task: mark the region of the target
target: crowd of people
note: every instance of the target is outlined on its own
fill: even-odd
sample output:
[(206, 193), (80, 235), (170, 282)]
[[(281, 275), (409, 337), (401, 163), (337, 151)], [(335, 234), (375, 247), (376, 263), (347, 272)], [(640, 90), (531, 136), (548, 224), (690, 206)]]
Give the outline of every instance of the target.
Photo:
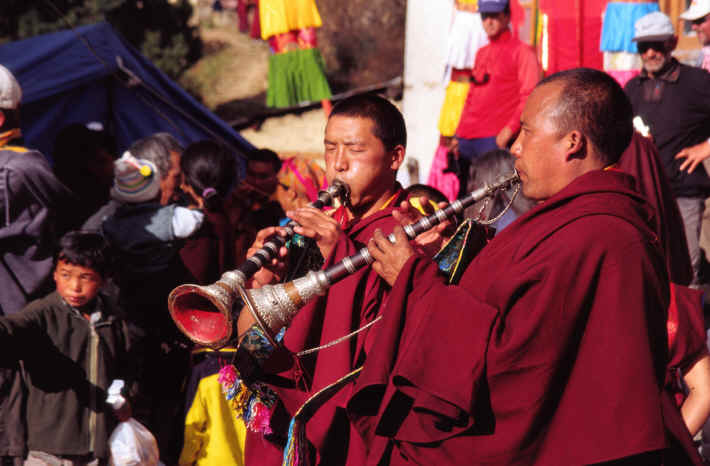
[[(479, 0), (476, 7), (487, 40), (471, 69), (457, 69), (455, 76), (470, 83), (454, 128), (445, 134), (450, 167), (461, 183), (456, 197), (516, 173), (517, 183), (457, 215), (442, 215), (446, 196), (427, 185), (401, 187), (396, 175), (406, 156), (407, 129), (400, 111), (388, 100), (370, 93), (342, 99), (329, 112), (324, 137), (324, 170), (261, 148), (248, 154), (242, 175), (236, 153), (216, 141), (198, 141), (184, 147), (167, 132), (141, 138), (117, 158), (108, 130), (95, 123), (70, 125), (56, 137), (52, 167), (41, 153), (21, 147), (21, 88), (10, 71), (0, 65), (0, 371), (0, 455), (3, 464), (52, 465), (102, 465), (110, 461), (108, 438), (116, 424), (133, 416), (155, 435), (164, 464), (329, 465), (467, 464), (484, 465), (702, 465), (710, 437), (702, 431), (710, 414), (710, 363), (703, 310), (701, 228), (710, 182), (702, 161), (710, 158), (710, 73), (678, 62), (671, 54), (677, 42), (669, 17), (656, 11), (637, 20), (634, 34), (644, 69), (624, 87), (603, 71), (579, 68), (542, 77), (533, 50), (510, 35), (508, 0)], [(233, 339), (219, 348), (197, 345), (171, 321), (166, 299), (171, 290), (184, 283), (211, 284), (261, 249), (273, 235), (284, 235), (286, 219), (296, 222), (293, 236), (247, 282), (247, 290), (278, 290), (267, 308), (235, 300)], [(325, 270), (326, 293), (306, 301), (293, 281), (309, 270)], [(321, 188), (338, 181), (349, 186), (347, 198), (325, 211), (310, 206)], [(710, 25), (710, 0), (696, 0), (685, 14), (699, 32)], [(115, 410), (105, 402), (109, 384), (124, 379), (127, 405)], [(430, 229), (411, 241), (407, 226), (427, 215)], [(370, 265), (356, 267), (355, 253)]]
[(107, 439), (116, 423), (126, 417), (106, 405), (106, 389), (114, 379), (124, 380), (132, 414), (156, 436), (165, 464), (192, 464), (192, 460), (180, 460), (185, 426), (172, 421), (183, 418), (193, 402), (186, 390), (192, 376), (198, 377), (203, 348), (196, 348), (176, 329), (167, 311), (167, 295), (181, 283), (209, 284), (244, 260), (258, 229), (277, 224), (285, 217), (284, 210), (313, 200), (326, 179), (315, 164), (290, 158), (283, 160), (266, 148), (251, 152), (241, 175), (238, 154), (218, 142), (203, 140), (184, 147), (169, 133), (157, 133), (137, 140), (118, 158), (109, 130), (99, 123), (72, 124), (60, 130), (54, 142), (51, 161), (41, 153), (22, 146), (21, 113), (22, 89), (10, 70), (0, 65), (0, 211), (2, 215), (0, 277), (0, 339), (4, 348), (0, 384), (0, 455), (4, 464), (56, 464), (106, 464), (108, 457)]

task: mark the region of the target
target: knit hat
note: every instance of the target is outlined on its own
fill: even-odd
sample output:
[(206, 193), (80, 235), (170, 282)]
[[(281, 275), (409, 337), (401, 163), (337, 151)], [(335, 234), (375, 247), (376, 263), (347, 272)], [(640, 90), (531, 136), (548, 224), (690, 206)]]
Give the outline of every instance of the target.
[(632, 41), (637, 42), (647, 42), (664, 41), (674, 36), (674, 30), (670, 18), (666, 15), (658, 11), (655, 11), (644, 16), (637, 20), (635, 24), (635, 34)]
[(704, 17), (710, 14), (710, 0), (693, 0), (689, 8), (684, 12), (680, 16), (681, 19), (693, 21)]
[(155, 199), (160, 191), (160, 177), (156, 165), (149, 161), (144, 159), (136, 159), (130, 152), (126, 151), (121, 158), (114, 162), (114, 183), (111, 189), (111, 197), (118, 201), (130, 203), (137, 203), (149, 201)]
[(22, 91), (20, 86), (15, 77), (7, 68), (0, 64), (0, 109), (5, 109), (10, 110), (15, 109), (19, 106), (22, 96)]

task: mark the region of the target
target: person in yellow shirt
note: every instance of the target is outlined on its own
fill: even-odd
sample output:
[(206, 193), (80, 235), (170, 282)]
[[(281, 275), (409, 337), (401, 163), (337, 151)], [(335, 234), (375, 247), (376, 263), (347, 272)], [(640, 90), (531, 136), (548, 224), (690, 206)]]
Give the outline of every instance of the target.
[(244, 420), (237, 417), (234, 410), (222, 391), (222, 386), (219, 381), (219, 372), (222, 367), (231, 363), (236, 350), (232, 348), (223, 348), (217, 351), (199, 347), (193, 351), (193, 364), (192, 373), (187, 387), (185, 428), (183, 448), (179, 460), (179, 466), (198, 465), (231, 465), (240, 466), (244, 465), (244, 459), (246, 428)]

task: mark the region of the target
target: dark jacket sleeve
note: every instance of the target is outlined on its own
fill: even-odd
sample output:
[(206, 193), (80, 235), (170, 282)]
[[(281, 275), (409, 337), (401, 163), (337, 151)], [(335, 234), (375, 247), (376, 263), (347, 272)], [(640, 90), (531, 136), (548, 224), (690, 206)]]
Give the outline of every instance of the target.
[(7, 316), (0, 316), (0, 365), (3, 367), (12, 367), (18, 360), (23, 358), (23, 354), (29, 349), (28, 343), (33, 341), (34, 337), (42, 326), (41, 310), (35, 306), (36, 301), (28, 305), (20, 312)]
[(61, 208), (68, 205), (73, 196), (67, 188), (56, 179), (44, 157), (38, 152), (13, 153), (9, 151), (0, 151), (0, 158), (4, 160), (0, 165), (0, 249), (0, 266), (5, 270), (3, 284), (3, 291), (0, 295), (0, 310), (7, 314), (16, 312), (29, 300), (41, 294), (52, 269), (53, 249), (57, 239), (65, 228), (62, 221)]

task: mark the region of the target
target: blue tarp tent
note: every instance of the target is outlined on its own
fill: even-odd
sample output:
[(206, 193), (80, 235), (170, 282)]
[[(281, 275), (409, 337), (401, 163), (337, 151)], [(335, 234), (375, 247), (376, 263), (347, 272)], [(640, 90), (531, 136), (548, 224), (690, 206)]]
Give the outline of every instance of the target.
[(21, 117), (26, 146), (40, 150), (50, 158), (54, 139), (59, 130), (71, 123), (101, 122), (115, 134), (119, 155), (136, 139), (161, 131), (169, 132), (185, 145), (203, 139), (211, 139), (223, 142), (234, 149), (239, 155), (246, 154), (253, 147), (233, 129), (189, 95), (122, 38), (105, 22), (36, 37), (0, 46), (0, 62), (15, 74), (23, 90)]

